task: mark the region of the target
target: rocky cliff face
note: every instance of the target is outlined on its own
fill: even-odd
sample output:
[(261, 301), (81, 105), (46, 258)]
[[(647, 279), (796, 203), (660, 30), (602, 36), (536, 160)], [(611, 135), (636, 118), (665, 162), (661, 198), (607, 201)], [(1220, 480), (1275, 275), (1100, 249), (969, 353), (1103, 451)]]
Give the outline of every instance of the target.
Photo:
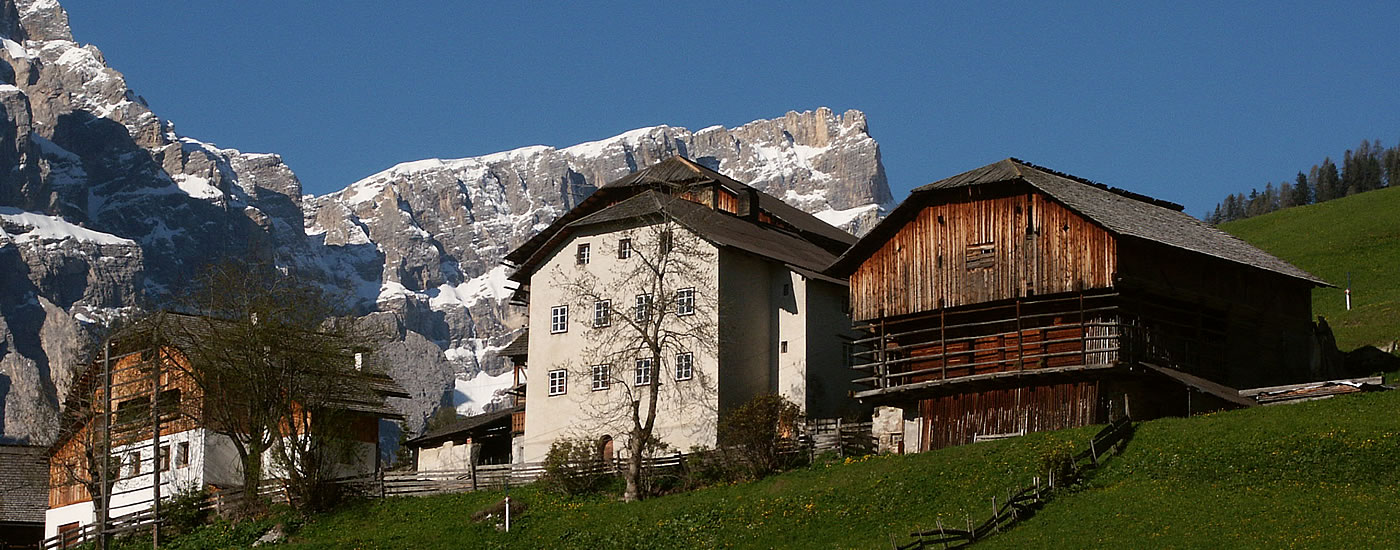
[(353, 295), (359, 312), (394, 336), (382, 344), (384, 360), (415, 397), (398, 404), (416, 431), (444, 398), (464, 412), (489, 408), (493, 394), (509, 384), (494, 353), (512, 338), (520, 313), (506, 308), (504, 254), (604, 183), (674, 154), (686, 155), (858, 233), (870, 227), (891, 199), (876, 144), (858, 110), (838, 115), (825, 108), (727, 129), (717, 126), (696, 131), (661, 125), (567, 148), (531, 147), (480, 157), (403, 163), (323, 197), (303, 197), (296, 175), (276, 156), (225, 149), (177, 134), (172, 123), (156, 116), (93, 46), (74, 42), (63, 9), (53, 0), (0, 0), (0, 295), (0, 437), (42, 442), (53, 433), (61, 398), (92, 341), (114, 317), (159, 300), (201, 265), (225, 255), (260, 254)]

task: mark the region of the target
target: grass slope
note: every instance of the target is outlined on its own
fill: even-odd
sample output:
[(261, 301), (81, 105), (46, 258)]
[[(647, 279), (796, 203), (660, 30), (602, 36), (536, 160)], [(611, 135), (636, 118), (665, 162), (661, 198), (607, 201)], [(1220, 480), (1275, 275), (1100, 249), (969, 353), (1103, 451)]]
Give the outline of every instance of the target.
[(886, 455), (825, 464), (752, 483), (723, 486), (627, 504), (606, 497), (566, 498), (526, 488), (511, 492), (513, 497), (527, 501), (529, 508), (505, 534), (488, 525), (471, 522), (469, 515), (500, 499), (500, 492), (400, 498), (362, 504), (308, 521), (288, 548), (587, 548), (889, 548), (891, 534), (902, 544), (912, 530), (934, 527), (939, 517), (948, 525), (966, 525), (965, 511), (978, 523), (991, 513), (989, 498), (1030, 480), (1040, 466), (1040, 457), (1058, 449), (1082, 448), (1094, 429), (1083, 428), (906, 456)]
[[(1308, 206), (1291, 208), (1244, 220), (1223, 224), (1221, 228), (1342, 288), (1315, 289), (1313, 295), (1313, 312), (1326, 317), (1336, 336), (1340, 349), (1347, 350), (1363, 345), (1381, 345), (1400, 338), (1400, 188), (1387, 188)], [(1351, 273), (1353, 309), (1346, 312), (1343, 290)]]
[[(980, 545), (1013, 548), (1161, 547), (1176, 548), (1293, 547), (1388, 547), (1400, 540), (1392, 522), (1400, 508), (1400, 426), (1393, 415), (1400, 406), (1400, 391), (1141, 423), (1124, 451), (1075, 489), (1060, 494), (1038, 515)], [(872, 457), (822, 465), (747, 484), (728, 485), (628, 504), (607, 497), (565, 498), (526, 487), (511, 492), (530, 506), (507, 534), (469, 518), (501, 498), (499, 491), (363, 502), (307, 520), (284, 547), (303, 549), (340, 548), (855, 548), (888, 549), (891, 538), (905, 544), (911, 531), (935, 527), (939, 519), (949, 526), (984, 520), (992, 508), (989, 499), (1036, 476), (1047, 454), (1080, 449), (1095, 428), (1082, 428), (946, 449), (918, 455)], [(246, 546), (257, 533), (221, 525), (167, 543), (166, 548), (218, 548)]]
[(1257, 408), (1184, 419), (1166, 419), (1142, 424), (1122, 454), (1112, 459), (1077, 492), (1061, 496), (1036, 516), (1012, 530), (985, 542), (987, 548), (1079, 548), (1102, 547), (1200, 548), (1379, 548), (1400, 545), (1393, 519), (1400, 510), (1400, 425), (1393, 416), (1400, 405), (1400, 391), (1350, 396), (1302, 404)]

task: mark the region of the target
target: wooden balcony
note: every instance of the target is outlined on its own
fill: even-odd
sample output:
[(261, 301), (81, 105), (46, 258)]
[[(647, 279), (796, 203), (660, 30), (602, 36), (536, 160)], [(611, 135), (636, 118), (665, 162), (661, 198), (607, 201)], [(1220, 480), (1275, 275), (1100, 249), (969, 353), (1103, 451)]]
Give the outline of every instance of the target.
[(1222, 339), (1189, 311), (1165, 312), (1159, 303), (1148, 307), (1111, 291), (1010, 302), (956, 310), (945, 310), (895, 319), (883, 319), (861, 326), (872, 335), (855, 341), (851, 364), (864, 375), (854, 381), (871, 387), (854, 395), (862, 398), (947, 385), (1019, 377), (1111, 368), (1136, 361), (1150, 361), (1194, 372), (1218, 362), (1223, 353)]

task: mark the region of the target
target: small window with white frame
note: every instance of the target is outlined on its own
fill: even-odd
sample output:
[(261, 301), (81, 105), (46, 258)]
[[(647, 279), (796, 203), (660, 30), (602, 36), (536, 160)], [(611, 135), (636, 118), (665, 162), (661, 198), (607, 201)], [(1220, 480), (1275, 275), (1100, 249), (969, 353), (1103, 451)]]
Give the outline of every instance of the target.
[(611, 364), (600, 364), (592, 366), (592, 391), (598, 391), (610, 389), (610, 376)]
[(645, 359), (637, 359), (635, 365), (635, 386), (643, 386), (652, 383), (652, 361), (649, 357)]
[(169, 471), (171, 466), (170, 445), (162, 445), (158, 450), (158, 458), (157, 462), (159, 470), (163, 472)]
[(568, 305), (560, 305), (551, 307), (551, 318), (550, 333), (562, 333), (567, 332), (568, 314)]
[(589, 263), (590, 259), (590, 244), (586, 243), (581, 243), (577, 245), (576, 260), (576, 265), (585, 265)]
[(623, 238), (619, 240), (618, 249), (618, 259), (627, 259), (631, 257), (632, 253), (632, 242), (630, 238)]
[(548, 371), (548, 396), (564, 395), (566, 393), (567, 371), (560, 369)]
[(634, 309), (634, 320), (639, 323), (643, 322), (647, 322), (651, 320), (652, 294), (639, 294), (635, 296)]
[(677, 381), (689, 380), (693, 378), (694, 372), (694, 360), (692, 351), (691, 352), (678, 353), (675, 358), (675, 377)]
[(676, 314), (679, 316), (691, 315), (695, 313), (695, 289), (693, 288), (685, 288), (677, 290), (676, 295)]
[(593, 328), (610, 327), (610, 317), (611, 309), (610, 300), (599, 300), (594, 302)]
[(189, 457), (190, 446), (188, 441), (178, 442), (175, 458), (176, 466), (179, 468), (187, 467), (189, 465), (190, 455)]

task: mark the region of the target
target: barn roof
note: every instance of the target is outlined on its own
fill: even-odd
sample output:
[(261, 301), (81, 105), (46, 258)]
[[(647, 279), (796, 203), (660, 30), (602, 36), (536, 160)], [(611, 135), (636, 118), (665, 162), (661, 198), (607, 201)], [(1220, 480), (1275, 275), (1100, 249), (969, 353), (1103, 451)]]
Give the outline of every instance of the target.
[(833, 264), (827, 272), (839, 276), (847, 276), (926, 205), (934, 195), (947, 190), (1016, 182), (1023, 182), (1043, 192), (1072, 210), (1117, 235), (1143, 239), (1304, 280), (1322, 286), (1331, 286), (1325, 281), (1240, 239), (1211, 226), (1183, 212), (1180, 205), (1115, 188), (1038, 166), (1013, 158), (1004, 160), (916, 188), (891, 214)]
[(562, 230), (580, 219), (647, 190), (662, 189), (674, 190), (710, 184), (717, 184), (737, 194), (756, 196), (759, 209), (776, 219), (792, 227), (794, 231), (805, 239), (816, 242), (834, 253), (843, 251), (856, 241), (856, 237), (778, 199), (755, 188), (680, 156), (673, 156), (648, 168), (631, 173), (603, 186), (523, 244), (505, 256), (504, 261), (518, 267), (542, 249)]
[(45, 512), (48, 507), (48, 493), (49, 471), (47, 455), (45, 447), (40, 446), (0, 444), (0, 479), (0, 523), (37, 523), (42, 524), (45, 520)]

